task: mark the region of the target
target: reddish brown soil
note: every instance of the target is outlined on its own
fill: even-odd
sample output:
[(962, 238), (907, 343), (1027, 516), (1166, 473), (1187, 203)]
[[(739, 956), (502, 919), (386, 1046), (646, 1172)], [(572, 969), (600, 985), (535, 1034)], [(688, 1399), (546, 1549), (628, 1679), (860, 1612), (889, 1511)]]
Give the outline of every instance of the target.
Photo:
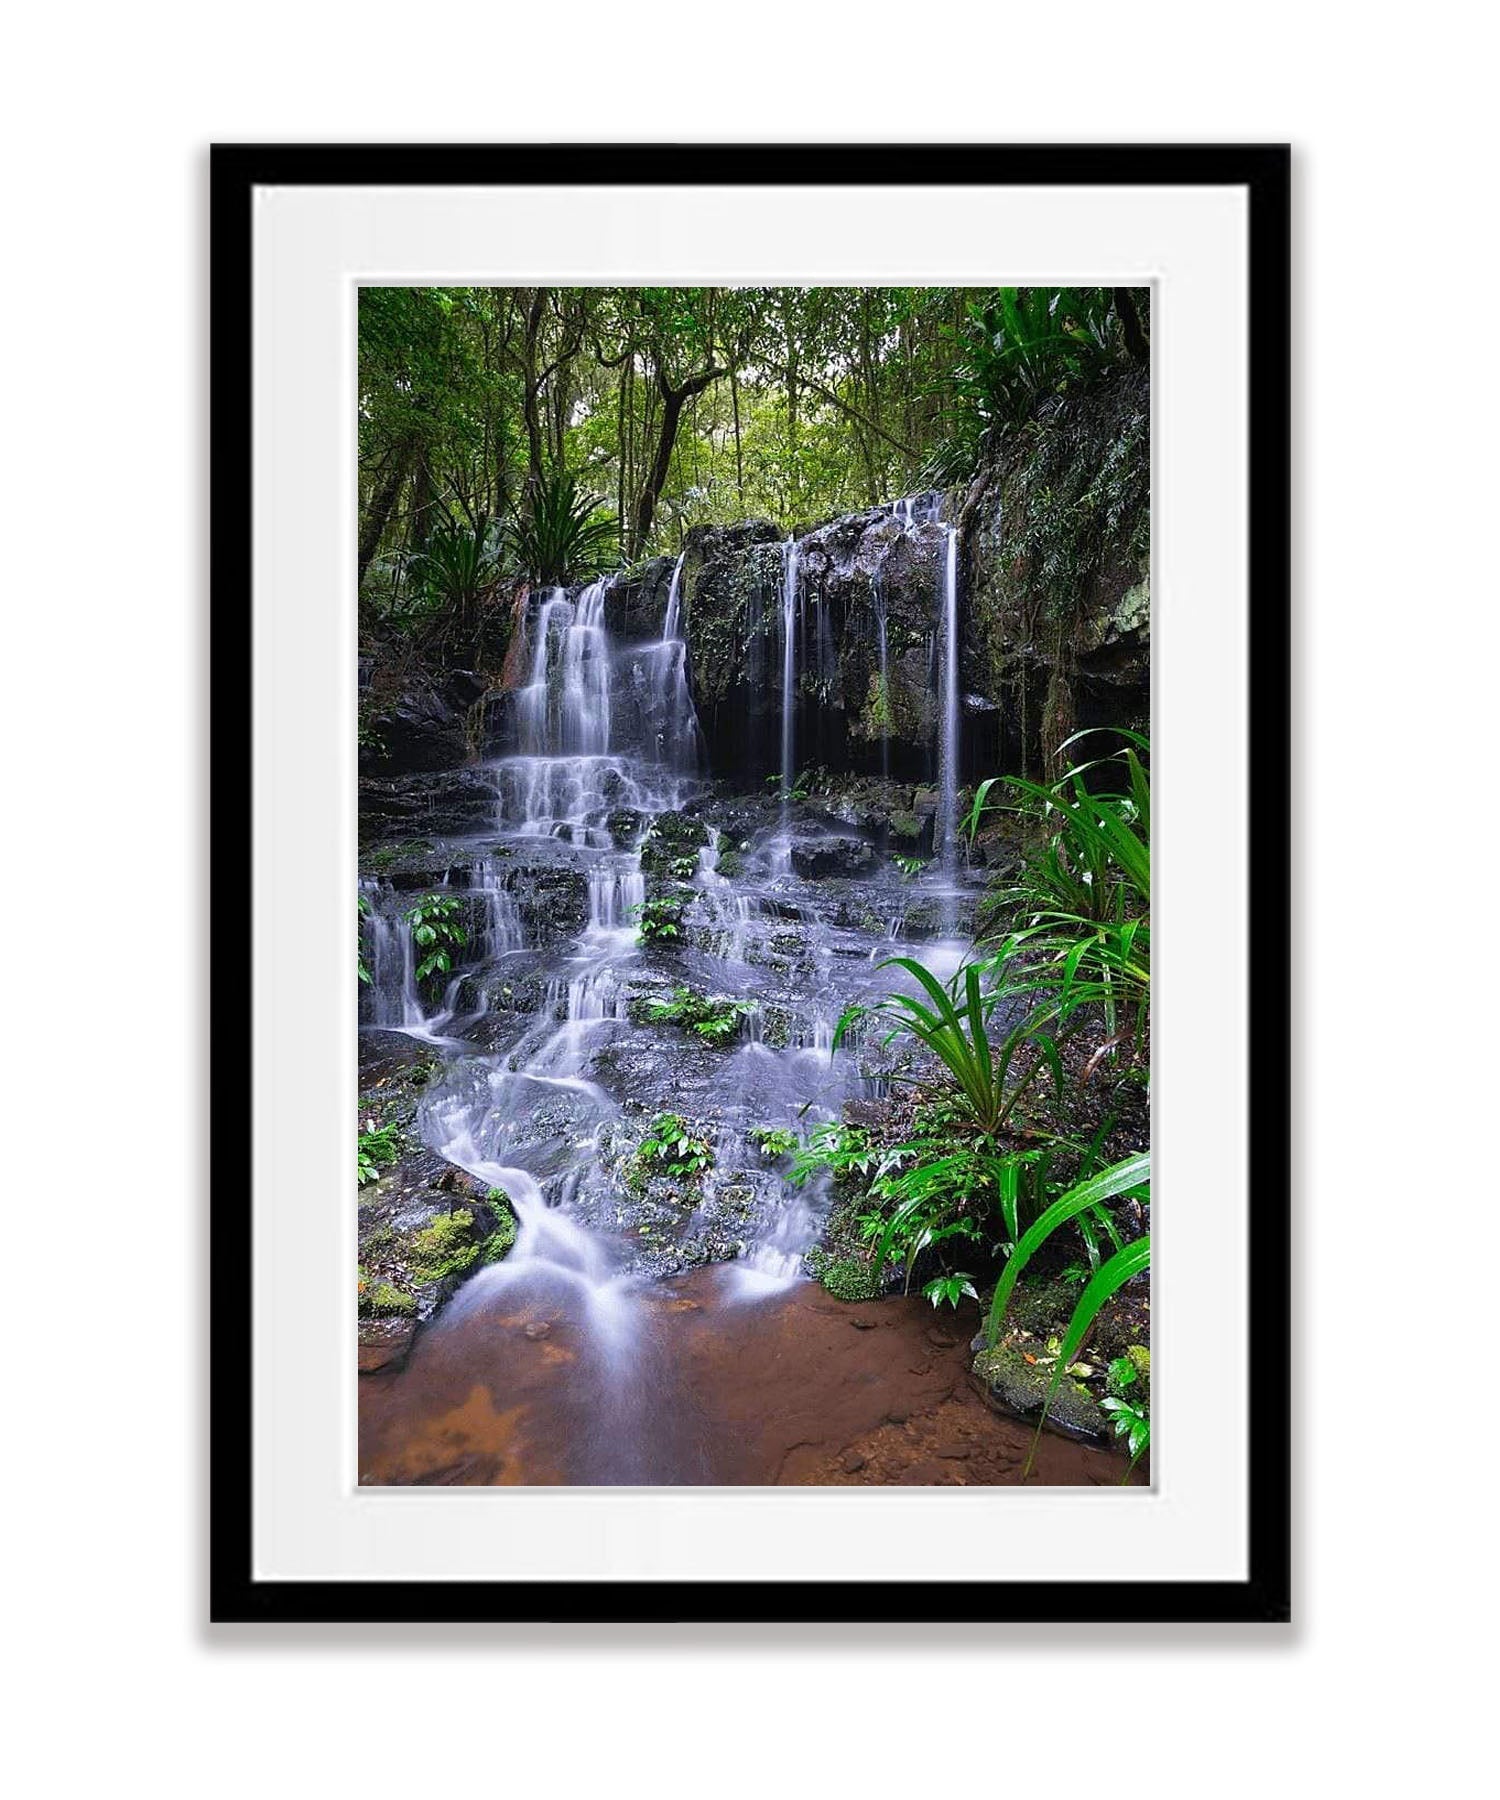
[[(847, 1305), (809, 1281), (754, 1301), (732, 1299), (731, 1278), (716, 1268), (698, 1271), (652, 1290), (639, 1309), (637, 1330), (612, 1362), (601, 1355), (599, 1334), (572, 1317), (557, 1296), (475, 1278), (446, 1316), (420, 1336), (408, 1366), (360, 1379), (361, 1481), (368, 1484), (992, 1485), (1018, 1482), (1032, 1434), (1028, 1425), (996, 1415), (968, 1383), (968, 1343), (977, 1323), (972, 1311), (940, 1317), (919, 1297)], [(1121, 1456), (1043, 1433), (1031, 1482), (1043, 1485), (1117, 1484), (1126, 1466)]]

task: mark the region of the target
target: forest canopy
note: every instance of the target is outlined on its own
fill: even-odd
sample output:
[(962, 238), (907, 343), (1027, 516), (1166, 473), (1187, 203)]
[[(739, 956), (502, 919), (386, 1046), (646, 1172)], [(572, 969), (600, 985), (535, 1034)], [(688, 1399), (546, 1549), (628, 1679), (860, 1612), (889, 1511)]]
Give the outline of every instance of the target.
[(1092, 386), (1150, 355), (1146, 290), (875, 288), (368, 288), (361, 290), (359, 316), (360, 579), (364, 616), (401, 629), (443, 611), (461, 625), (484, 592), (509, 575), (556, 584), (679, 548), (689, 527), (766, 516), (791, 529), (924, 488), (965, 483), (1005, 434), (1025, 426), (1048, 401)]

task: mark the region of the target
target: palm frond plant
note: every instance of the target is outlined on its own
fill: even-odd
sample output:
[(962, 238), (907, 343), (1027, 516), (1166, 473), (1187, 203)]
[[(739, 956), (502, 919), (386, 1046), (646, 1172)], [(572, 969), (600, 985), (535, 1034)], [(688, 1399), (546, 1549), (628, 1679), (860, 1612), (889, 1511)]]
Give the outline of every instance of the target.
[(480, 596), (499, 578), (500, 565), (491, 541), (490, 520), (482, 511), (471, 526), (450, 520), (441, 523), (432, 531), (423, 549), (413, 557), (410, 572), (414, 587), (424, 596), (430, 608), (451, 617), (464, 641), (472, 641)]
[(601, 497), (580, 488), (574, 475), (560, 471), (539, 481), (529, 492), (525, 506), (510, 528), (510, 544), (517, 565), (535, 585), (556, 586), (593, 576), (616, 559), (619, 526), (613, 516), (600, 514)]

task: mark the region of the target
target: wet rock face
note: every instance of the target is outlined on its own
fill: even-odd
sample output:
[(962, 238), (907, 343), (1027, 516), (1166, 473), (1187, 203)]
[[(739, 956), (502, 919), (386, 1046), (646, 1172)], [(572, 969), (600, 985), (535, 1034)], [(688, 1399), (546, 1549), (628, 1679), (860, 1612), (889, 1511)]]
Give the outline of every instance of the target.
[[(797, 758), (799, 766), (879, 769), (884, 758), (915, 773), (924, 769), (937, 730), (930, 652), (939, 598), (944, 532), (936, 520), (905, 524), (884, 507), (839, 517), (798, 539)], [(766, 520), (726, 529), (702, 528), (688, 534), (683, 579), (695, 696), (713, 767), (757, 778), (779, 769), (783, 640), (784, 535)], [(883, 618), (886, 642), (884, 678), (881, 671), (880, 629)]]
[(360, 766), (362, 774), (389, 775), (454, 770), (468, 760), (467, 710), (485, 692), (485, 679), (469, 670), (450, 671), (440, 681), (416, 666), (385, 696), (373, 692), (361, 710)]
[(662, 638), (668, 597), (675, 558), (663, 555), (628, 570), (617, 581), (610, 593), (609, 620), (612, 637), (617, 644), (652, 642)]
[(861, 838), (844, 835), (825, 835), (792, 837), (790, 848), (791, 864), (796, 873), (805, 879), (857, 876), (872, 869), (876, 859), (873, 847)]
[[(1150, 399), (1144, 374), (1126, 373), (1100, 394), (1074, 405), (1065, 426), (1076, 462), (1074, 485), (1083, 490), (1094, 470), (1094, 501), (1060, 495), (1034, 467), (1034, 445), (1024, 436), (979, 475), (962, 507), (964, 619), (963, 689), (980, 703), (966, 706), (965, 731), (972, 744), (971, 765), (982, 770), (1042, 770), (1044, 749), (1054, 747), (1075, 730), (1108, 724), (1150, 729), (1150, 559), (1144, 546), (1149, 500), (1144, 479), (1130, 504), (1121, 505), (1107, 472), (1126, 437), (1144, 430)], [(1077, 536), (1080, 515), (1095, 517), (1096, 531)], [(1080, 540), (1088, 552), (1082, 567), (1077, 560)]]
[(416, 1119), (421, 1098), (440, 1073), (441, 1061), (431, 1048), (395, 1031), (367, 1030), (360, 1035), (360, 1129), (393, 1128), (396, 1159), (360, 1188), (358, 1215), (358, 1264), (359, 1368), (366, 1374), (403, 1364), (419, 1329), (475, 1270), (506, 1255), (516, 1239), (516, 1221), (507, 1201), (427, 1147), (420, 1139)]
[(453, 768), (443, 772), (360, 779), (359, 816), (361, 835), (366, 841), (468, 835), (494, 828), (496, 808), (495, 789), (478, 770)]

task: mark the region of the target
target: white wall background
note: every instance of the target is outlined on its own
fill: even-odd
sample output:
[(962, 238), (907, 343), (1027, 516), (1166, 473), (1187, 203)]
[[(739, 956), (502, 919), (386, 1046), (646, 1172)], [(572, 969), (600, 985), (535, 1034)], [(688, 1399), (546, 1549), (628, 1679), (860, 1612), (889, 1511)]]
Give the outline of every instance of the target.
[[(8, 28), (2, 493), (4, 497), (7, 1047), (26, 1088), (6, 1109), (7, 1333), (3, 1411), (13, 1517), (6, 1598), (24, 1792), (300, 1795), (463, 1786), (567, 1794), (651, 1783), (728, 1793), (984, 1786), (1012, 1794), (1090, 1784), (1162, 1797), (1467, 1791), (1488, 1695), (1480, 1659), (1492, 1645), (1495, 1368), (1486, 1294), (1493, 1233), (1493, 742), (1496, 248), (1491, 76), (1476, 9), (1441, 0), (1419, 12), (1273, 0), (1239, 10), (1161, 2), (1022, 11), (960, 1), (938, 10), (640, 4), (554, 8), (262, 5), (220, 10), (147, 2), (28, 10)], [(1298, 151), (1298, 868), (1301, 950), (1297, 1483), (1299, 1624), (1288, 1630), (885, 1630), (219, 1631), (202, 1625), (202, 963), (204, 150), (209, 139), (619, 138), (1292, 140)], [(1402, 1275), (1404, 1246), (1421, 1239), (1420, 1278)]]

